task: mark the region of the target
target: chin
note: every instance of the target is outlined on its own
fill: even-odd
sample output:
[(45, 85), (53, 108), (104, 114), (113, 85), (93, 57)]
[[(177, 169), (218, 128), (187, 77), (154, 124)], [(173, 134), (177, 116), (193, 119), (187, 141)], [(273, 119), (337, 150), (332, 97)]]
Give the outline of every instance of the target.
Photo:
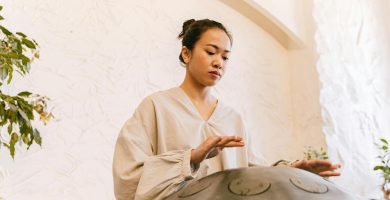
[(220, 79), (215, 79), (213, 80), (207, 79), (205, 80), (199, 80), (198, 83), (203, 86), (206, 87), (211, 87), (217, 85), (219, 83)]
[(208, 82), (204, 84), (202, 84), (206, 87), (211, 87), (217, 85), (218, 81), (214, 81), (212, 82)]

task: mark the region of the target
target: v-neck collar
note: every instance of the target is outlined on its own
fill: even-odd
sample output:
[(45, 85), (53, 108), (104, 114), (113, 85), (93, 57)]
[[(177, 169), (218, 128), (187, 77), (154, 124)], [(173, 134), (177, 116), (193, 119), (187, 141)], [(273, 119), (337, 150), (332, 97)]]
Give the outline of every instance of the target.
[(177, 91), (178, 89), (182, 95), (184, 100), (191, 108), (192, 111), (196, 113), (197, 117), (202, 121), (208, 123), (212, 121), (216, 114), (220, 106), (220, 103), (218, 99), (215, 107), (211, 114), (207, 120), (204, 119), (201, 114), (192, 101), (185, 91), (180, 87), (177, 87)]

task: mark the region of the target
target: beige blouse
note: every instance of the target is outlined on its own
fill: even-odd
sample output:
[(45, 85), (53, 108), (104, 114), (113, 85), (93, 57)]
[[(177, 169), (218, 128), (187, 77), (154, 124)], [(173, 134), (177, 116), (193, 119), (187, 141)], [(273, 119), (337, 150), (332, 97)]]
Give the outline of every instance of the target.
[[(217, 105), (209, 120), (204, 121), (187, 95), (179, 86), (171, 89), (155, 93), (145, 98), (136, 110), (134, 114), (124, 125), (119, 134), (115, 148), (113, 166), (114, 191), (117, 200), (143, 200), (160, 199), (180, 189), (187, 181), (200, 178), (222, 170), (241, 167), (247, 167), (251, 165), (267, 165), (262, 157), (254, 156), (249, 149), (250, 141), (246, 135), (243, 122), (239, 114), (229, 107), (218, 101)], [(238, 148), (225, 148), (220, 155), (204, 161), (198, 166), (190, 166), (191, 149), (198, 147), (207, 137), (215, 135), (238, 135), (244, 138), (246, 146)]]

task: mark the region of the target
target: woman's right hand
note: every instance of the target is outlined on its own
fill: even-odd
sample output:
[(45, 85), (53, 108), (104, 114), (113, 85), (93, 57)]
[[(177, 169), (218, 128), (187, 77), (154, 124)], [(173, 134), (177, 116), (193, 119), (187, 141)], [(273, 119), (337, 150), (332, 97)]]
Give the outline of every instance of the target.
[(196, 164), (194, 165), (200, 164), (203, 160), (217, 156), (225, 147), (242, 147), (245, 145), (242, 137), (236, 136), (212, 136), (208, 138), (204, 141), (204, 142), (195, 149), (194, 148), (191, 152), (191, 164)]

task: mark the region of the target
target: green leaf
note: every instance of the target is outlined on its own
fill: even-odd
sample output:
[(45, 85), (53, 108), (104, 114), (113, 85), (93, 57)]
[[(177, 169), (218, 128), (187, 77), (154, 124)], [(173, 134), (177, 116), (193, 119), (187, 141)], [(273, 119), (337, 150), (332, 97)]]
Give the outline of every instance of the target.
[(19, 137), (18, 137), (17, 133), (13, 132), (15, 133), (12, 133), (9, 147), (10, 153), (12, 157), (13, 158), (14, 158), (15, 152), (15, 145), (18, 140)]
[(377, 170), (383, 170), (385, 168), (382, 166), (375, 166), (374, 168), (375, 172)]
[(12, 158), (14, 158), (15, 150), (15, 146), (14, 145), (16, 144), (11, 144), (3, 143), (3, 145), (9, 149), (10, 153)]
[(15, 144), (10, 144), (9, 148), (10, 152), (12, 158), (14, 159), (15, 153)]
[(22, 55), (23, 53), (23, 49), (22, 44), (20, 40), (17, 40), (16, 43), (16, 49), (17, 53)]
[(11, 80), (12, 82), (13, 74), (13, 69), (11, 65), (9, 65), (8, 70), (9, 71), (8, 76), (7, 84), (10, 84)]
[(25, 101), (22, 99), (18, 101), (18, 105), (20, 109), (18, 111), (21, 117), (22, 117), (26, 120), (24, 121), (29, 121), (34, 119), (33, 110), (33, 106), (29, 104)]
[(5, 104), (2, 100), (0, 103), (0, 115), (1, 117), (4, 116), (5, 112)]
[(27, 65), (30, 61), (31, 60), (27, 57), (23, 55), (21, 55), (22, 63), (23, 65)]
[(3, 118), (0, 123), (0, 126), (4, 126), (7, 122), (8, 121), (6, 117), (5, 116), (4, 114)]
[(7, 78), (8, 74), (8, 67), (4, 66), (6, 65), (1, 65), (3, 66), (0, 66), (0, 79), (3, 81)]
[[(30, 123), (28, 122), (30, 121), (24, 121), (26, 122), (20, 125), (19, 123), (20, 132), (21, 134), (30, 133), (28, 134), (33, 134), (33, 131)], [(34, 136), (32, 135), (31, 135), (32, 137)]]
[(4, 101), (9, 102), (7, 103), (13, 104), (13, 98), (9, 96), (8, 95), (5, 99), (4, 97)]
[(32, 49), (36, 49), (36, 48), (35, 44), (31, 41), (25, 38), (22, 38), (22, 43), (24, 44), (28, 47)]
[(39, 46), (37, 42), (35, 42), (37, 41), (33, 39), (34, 44), (37, 46)]
[(0, 14), (0, 20), (4, 20), (4, 16), (3, 18)]
[(32, 144), (34, 140), (34, 135), (31, 133), (29, 133), (31, 139), (29, 143), (27, 145), (27, 149), (29, 149)]
[(18, 71), (22, 76), (25, 74), (26, 74), (26, 72), (24, 68), (24, 67), (21, 62), (17, 62), (16, 65), (20, 70), (20, 72)]
[(28, 97), (33, 93), (26, 91), (24, 91), (19, 93), (16, 95), (24, 97)]
[(383, 146), (382, 148), (383, 150), (387, 150), (389, 148), (387, 146)]
[(10, 109), (6, 111), (8, 111), (8, 119), (10, 122), (11, 123), (16, 123), (17, 117), (16, 109), (15, 111)]
[(0, 12), (3, 8), (3, 6), (0, 6)]
[(3, 146), (7, 147), (9, 149), (10, 146), (8, 145), (10, 144), (4, 143), (3, 142)]
[(7, 29), (4, 27), (0, 25), (0, 29), (4, 34), (8, 36), (12, 35), (12, 32), (11, 32)]
[(7, 130), (10, 135), (13, 129), (13, 123), (11, 122), (8, 126)]
[(383, 138), (379, 140), (383, 141), (382, 142), (388, 145), (388, 143), (386, 139)]
[(28, 134), (22, 134), (22, 136), (21, 137), (24, 144), (28, 144), (29, 143)]
[(18, 121), (20, 121), (19, 116), (22, 118), (23, 118), (24, 121), (28, 121), (30, 118), (23, 110), (19, 109), (18, 112)]
[(34, 55), (35, 58), (39, 59), (40, 57), (40, 56), (39, 52), (35, 52)]
[(24, 38), (27, 37), (26, 35), (21, 32), (16, 32), (16, 34)]
[(16, 53), (10, 53), (6, 55), (8, 57), (14, 59), (21, 59), (20, 55), (19, 55)]
[(17, 142), (19, 138), (18, 134), (14, 132), (13, 134), (12, 132), (10, 143), (16, 143)]
[(42, 142), (42, 139), (38, 130), (36, 129), (34, 129), (34, 141), (41, 146)]

